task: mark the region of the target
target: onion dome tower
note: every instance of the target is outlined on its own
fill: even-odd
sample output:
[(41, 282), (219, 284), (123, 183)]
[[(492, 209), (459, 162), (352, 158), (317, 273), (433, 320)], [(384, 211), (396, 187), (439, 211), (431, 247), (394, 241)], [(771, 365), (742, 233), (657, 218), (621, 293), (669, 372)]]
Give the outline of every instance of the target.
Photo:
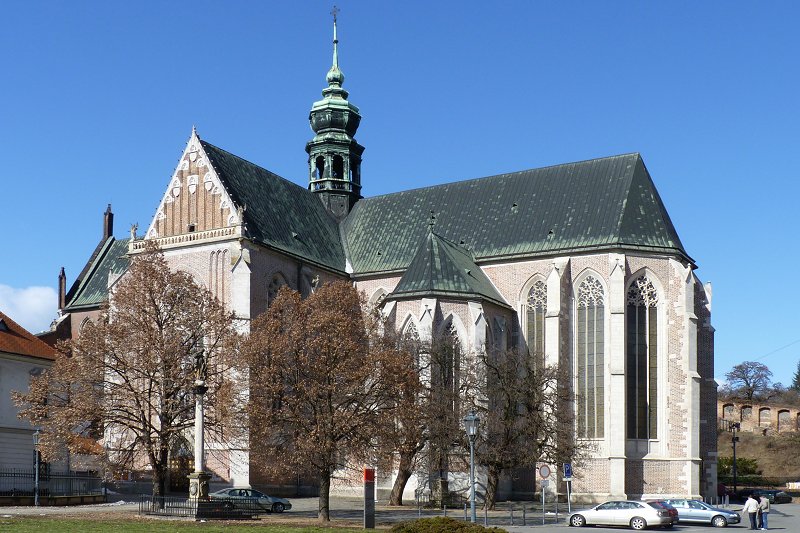
[(330, 213), (339, 221), (345, 218), (357, 200), (361, 198), (361, 158), (364, 148), (354, 138), (361, 119), (358, 108), (347, 100), (348, 92), (342, 88), (344, 76), (338, 65), (337, 10), (334, 6), (333, 15), (333, 64), (327, 75), (328, 87), (322, 91), (323, 99), (314, 103), (309, 116), (310, 125), (315, 134), (314, 138), (306, 144), (306, 151), (309, 155), (309, 190), (317, 194)]

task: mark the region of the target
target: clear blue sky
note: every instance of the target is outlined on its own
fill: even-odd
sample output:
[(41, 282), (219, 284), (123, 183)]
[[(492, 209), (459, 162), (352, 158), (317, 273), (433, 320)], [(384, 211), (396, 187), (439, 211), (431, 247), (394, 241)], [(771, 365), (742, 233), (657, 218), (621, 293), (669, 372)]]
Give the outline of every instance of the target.
[[(797, 2), (708, 1), (392, 2), (339, 0), (340, 62), (352, 100), (364, 115), (357, 138), (366, 148), (363, 165), (364, 194), (368, 196), (427, 185), (634, 151), (641, 152), (689, 254), (696, 259), (701, 280), (713, 282), (717, 377), (742, 360), (758, 359), (774, 370), (776, 381), (789, 382), (800, 355), (797, 211), (800, 134)], [(3, 4), (3, 30), (0, 34), (0, 153), (2, 157), (0, 308), (34, 331), (45, 329), (56, 312), (56, 276), (63, 265), (71, 284), (100, 238), (102, 212), (112, 202), (118, 238), (127, 236), (130, 223), (148, 226), (194, 124), (203, 138), (303, 185), (307, 177), (304, 145), (312, 136), (306, 119), (312, 102), (319, 98), (331, 60), (331, 2), (228, 2), (14, 1)]]

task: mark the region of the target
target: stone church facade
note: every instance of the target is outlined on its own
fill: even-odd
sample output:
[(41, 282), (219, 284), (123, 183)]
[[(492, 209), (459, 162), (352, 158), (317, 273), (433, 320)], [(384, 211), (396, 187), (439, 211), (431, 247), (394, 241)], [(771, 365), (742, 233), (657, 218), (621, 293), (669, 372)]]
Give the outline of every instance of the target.
[[(304, 188), (206, 141), (193, 131), (153, 218), (141, 236), (133, 227), (130, 239), (116, 240), (104, 229), (104, 240), (60, 307), (63, 321), (100, 303), (108, 286), (124, 272), (128, 258), (144, 249), (145, 241), (157, 241), (173, 267), (188, 272), (246, 322), (264, 311), (282, 284), (308, 295), (318, 284), (337, 279), (351, 279), (402, 331), (412, 327), (424, 341), (454, 331), (464, 350), (472, 352), (517, 346), (542, 354), (548, 362), (571, 368), (576, 436), (591, 445), (590, 457), (575, 471), (574, 494), (589, 499), (662, 495), (696, 496), (716, 494), (716, 387), (713, 377), (713, 328), (710, 321), (712, 290), (695, 276), (696, 263), (684, 249), (640, 155), (635, 153), (446, 184), (370, 198), (361, 198), (363, 146), (354, 139), (362, 116), (344, 89), (334, 29), (334, 59), (321, 100), (313, 104), (309, 118), (315, 136), (307, 143), (308, 181)], [(251, 473), (247, 446), (219, 448), (211, 465), (221, 480), (240, 486), (259, 482)], [(502, 488), (507, 496), (531, 490), (508, 478)]]

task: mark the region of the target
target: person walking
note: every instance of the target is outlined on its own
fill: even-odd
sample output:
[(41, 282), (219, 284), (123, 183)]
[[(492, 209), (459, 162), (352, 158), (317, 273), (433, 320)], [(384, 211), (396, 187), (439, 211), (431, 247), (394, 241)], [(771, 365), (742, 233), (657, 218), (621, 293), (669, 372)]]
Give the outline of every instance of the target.
[(758, 515), (759, 520), (758, 526), (760, 530), (768, 530), (768, 517), (770, 510), (770, 501), (763, 493), (760, 497), (758, 505)]
[[(758, 510), (759, 505), (755, 498), (753, 494), (749, 494), (747, 499), (742, 509), (742, 515), (747, 514), (749, 518), (750, 524), (750, 530), (757, 530), (756, 518), (756, 514)], [(742, 518), (744, 519), (744, 515)]]

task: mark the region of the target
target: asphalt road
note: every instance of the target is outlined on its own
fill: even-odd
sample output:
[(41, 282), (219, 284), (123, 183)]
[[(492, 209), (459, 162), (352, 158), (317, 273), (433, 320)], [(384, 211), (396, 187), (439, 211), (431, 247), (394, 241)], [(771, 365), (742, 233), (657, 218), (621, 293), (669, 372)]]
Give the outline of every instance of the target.
[[(564, 529), (569, 527), (566, 523), (566, 513), (561, 513), (558, 518), (551, 514), (546, 516), (546, 522), (543, 526), (541, 515), (528, 511), (524, 518), (527, 525), (522, 527), (523, 517), (519, 504), (514, 505), (513, 521), (515, 525), (511, 526), (511, 505), (503, 503), (498, 510), (488, 514), (487, 519), (488, 525), (499, 527), (513, 533), (541, 532)], [(129, 497), (127, 501), (119, 501), (114, 503), (64, 507), (0, 507), (0, 515), (56, 516), (63, 515), (71, 516), (95, 513), (109, 515), (131, 515), (136, 513), (138, 505), (130, 501), (134, 499)], [(788, 533), (800, 533), (800, 503), (772, 505), (769, 520), (770, 530), (782, 531)], [(376, 510), (376, 520), (378, 524), (389, 524), (414, 519), (420, 516), (424, 517), (441, 516), (443, 512), (435, 510), (418, 509), (414, 507), (390, 508), (379, 503)], [(331, 515), (334, 520), (360, 521), (363, 516), (363, 500), (356, 498), (331, 498)], [(316, 517), (318, 504), (317, 498), (292, 499), (293, 509), (285, 514), (291, 516), (312, 518)], [(716, 531), (709, 526), (680, 524), (668, 531), (685, 533)], [(744, 523), (728, 526), (729, 531), (749, 531), (749, 522), (746, 518)], [(626, 531), (626, 529), (595, 526), (585, 530), (590, 532), (615, 531)], [(464, 510), (448, 510), (448, 516), (458, 519), (464, 519)], [(479, 510), (477, 523), (484, 524), (484, 514)], [(739, 510), (742, 505), (733, 505), (731, 510)], [(582, 530), (571, 528), (576, 533)]]

